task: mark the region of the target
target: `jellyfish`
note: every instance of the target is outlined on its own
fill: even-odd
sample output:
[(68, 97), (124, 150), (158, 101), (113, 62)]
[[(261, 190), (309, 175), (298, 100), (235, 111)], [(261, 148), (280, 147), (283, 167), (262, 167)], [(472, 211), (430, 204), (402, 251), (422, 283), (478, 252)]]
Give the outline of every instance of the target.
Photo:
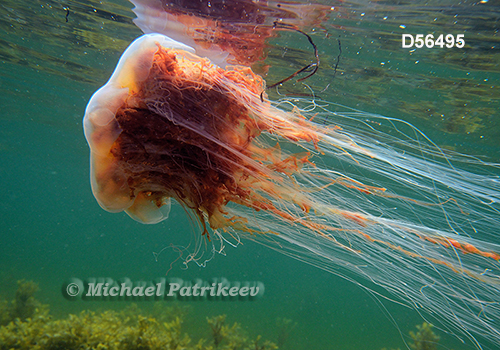
[(467, 336), (481, 348), (480, 341), (500, 342), (500, 247), (497, 231), (499, 219), (500, 185), (497, 165), (441, 149), (417, 129), (403, 121), (355, 110), (332, 102), (301, 98), (286, 98), (276, 101), (267, 100), (264, 80), (249, 67), (238, 65), (223, 68), (196, 54), (193, 48), (161, 34), (146, 34), (137, 39), (126, 49), (109, 81), (92, 96), (85, 111), (84, 122), (85, 135), (91, 151), (91, 181), (93, 193), (101, 207), (111, 212), (124, 211), (136, 221), (151, 224), (167, 219), (172, 199), (181, 205), (199, 225), (199, 243), (188, 259), (202, 264), (201, 251), (204, 245), (222, 247), (228, 244), (236, 246), (243, 239), (253, 240), (370, 288), (375, 285), (385, 288), (394, 298), (406, 303), (450, 333)]

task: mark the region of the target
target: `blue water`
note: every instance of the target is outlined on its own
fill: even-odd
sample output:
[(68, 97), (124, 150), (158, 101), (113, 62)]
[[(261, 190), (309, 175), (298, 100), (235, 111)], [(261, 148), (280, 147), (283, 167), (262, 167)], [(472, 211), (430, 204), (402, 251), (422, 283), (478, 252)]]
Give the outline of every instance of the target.
[[(52, 314), (61, 317), (86, 309), (123, 308), (126, 303), (69, 302), (62, 297), (60, 289), (65, 278), (108, 277), (147, 280), (165, 276), (187, 279), (221, 277), (236, 281), (262, 281), (266, 288), (264, 298), (254, 302), (194, 302), (187, 329), (205, 323), (206, 317), (225, 313), (231, 322), (238, 321), (253, 337), (260, 333), (264, 339), (276, 340), (276, 318), (290, 318), (296, 323), (286, 349), (319, 349), (372, 350), (405, 348), (408, 332), (423, 321), (415, 311), (384, 300), (377, 300), (361, 288), (336, 276), (249, 241), (236, 248), (226, 247), (226, 256), (216, 255), (204, 268), (190, 264), (187, 271), (170, 245), (188, 244), (194, 232), (189, 220), (180, 205), (174, 205), (168, 220), (156, 225), (144, 225), (134, 222), (125, 214), (112, 214), (101, 210), (92, 195), (89, 182), (89, 152), (82, 130), (82, 119), (87, 102), (94, 91), (106, 82), (124, 48), (141, 33), (132, 23), (131, 4), (126, 1), (4, 1), (0, 5), (0, 24), (3, 34), (0, 40), (0, 158), (1, 162), (0, 183), (2, 198), (0, 205), (0, 297), (11, 299), (19, 279), (35, 280), (40, 286), (39, 300), (50, 305)], [(340, 3), (325, 28), (331, 35), (328, 39), (320, 30), (314, 37), (325, 67), (309, 84), (316, 92), (331, 84), (321, 98), (367, 111), (408, 120), (442, 147), (496, 161), (500, 159), (498, 114), (500, 59), (498, 51), (498, 4), (472, 2), (401, 5), (388, 3)], [(306, 63), (312, 58), (308, 42), (284, 32), (281, 38), (273, 39), (268, 60), (273, 64), (266, 80), (273, 82), (301, 67), (287, 67), (289, 51)], [(465, 33), (467, 45), (464, 49), (425, 49), (411, 53), (399, 45), (403, 24), (408, 32)], [(463, 349), (473, 348), (470, 343), (462, 344), (451, 336), (440, 333), (442, 348)], [(342, 54), (335, 78), (331, 79), (338, 52), (338, 38), (341, 42)], [(65, 6), (71, 7), (69, 22), (65, 22)], [(146, 309), (153, 306), (145, 302), (139, 306)], [(303, 86), (289, 87), (301, 93)], [(156, 260), (152, 252), (163, 251)]]

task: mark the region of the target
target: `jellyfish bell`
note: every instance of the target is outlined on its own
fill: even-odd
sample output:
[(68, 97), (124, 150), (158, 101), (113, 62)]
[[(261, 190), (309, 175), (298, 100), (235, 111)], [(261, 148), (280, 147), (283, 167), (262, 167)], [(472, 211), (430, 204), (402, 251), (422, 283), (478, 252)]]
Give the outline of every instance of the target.
[[(125, 173), (118, 160), (112, 155), (113, 145), (123, 131), (115, 117), (118, 110), (137, 93), (140, 84), (148, 77), (154, 55), (159, 45), (166, 48), (179, 50), (181, 52), (195, 52), (191, 47), (159, 34), (147, 34), (134, 41), (122, 55), (115, 70), (107, 83), (92, 96), (86, 108), (83, 124), (86, 138), (91, 150), (91, 179), (92, 189), (95, 197), (103, 209), (112, 212), (119, 212), (124, 210), (134, 219), (147, 223), (156, 223), (167, 218), (169, 213), (170, 199), (149, 198), (147, 191), (131, 189)], [(163, 201), (161, 207), (152, 203), (159, 200)], [(155, 191), (154, 184), (148, 186), (148, 191)]]
[[(206, 240), (212, 244), (238, 243), (241, 236), (251, 239), (361, 284), (375, 283), (451, 332), (467, 334), (474, 342), (477, 335), (496, 343), (500, 340), (500, 246), (495, 230), (499, 222), (500, 183), (493, 173), (499, 165), (483, 163), (473, 158), (442, 151), (416, 129), (401, 121), (353, 110), (330, 102), (296, 98), (271, 102), (260, 97), (265, 86), (263, 80), (248, 67), (230, 66), (225, 69), (193, 53), (193, 49), (159, 34), (141, 36), (126, 50), (110, 80), (90, 100), (84, 119), (85, 134), (91, 150), (93, 192), (102, 207), (112, 212), (125, 211), (133, 218), (145, 223), (154, 223), (166, 218), (172, 198), (197, 219)], [(486, 168), (482, 174), (461, 170), (453, 164)], [(403, 135), (398, 138), (385, 131), (386, 127)], [(196, 251), (188, 258), (196, 262)]]
[(215, 64), (224, 67), (229, 63), (250, 66), (266, 57), (266, 41), (277, 34), (273, 25), (275, 21), (283, 21), (299, 28), (319, 26), (327, 19), (333, 7), (316, 4), (302, 4), (290, 2), (284, 2), (240, 0), (225, 1), (217, 0), (206, 1), (190, 0), (175, 1), (161, 0), (130, 0), (136, 6), (133, 10), (138, 17), (133, 22), (145, 33), (161, 33), (195, 48), (198, 56), (207, 57)]

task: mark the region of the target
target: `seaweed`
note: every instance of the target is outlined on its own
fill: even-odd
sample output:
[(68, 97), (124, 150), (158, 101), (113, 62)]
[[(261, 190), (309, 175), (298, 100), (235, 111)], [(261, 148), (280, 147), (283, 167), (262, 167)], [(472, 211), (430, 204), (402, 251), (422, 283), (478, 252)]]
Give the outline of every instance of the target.
[(210, 318), (207, 318), (207, 322), (211, 328), (212, 332), (213, 342), (216, 349), (217, 349), (227, 335), (227, 326), (224, 325), (225, 321), (226, 315), (221, 315), (219, 316), (214, 317)]
[(261, 336), (259, 335), (255, 340), (251, 341), (250, 346), (248, 349), (251, 350), (273, 350), (278, 349), (278, 346), (276, 344), (266, 340), (263, 344), (260, 344)]
[(132, 316), (129, 309), (120, 312), (107, 310), (100, 313), (89, 311), (83, 311), (78, 315), (69, 315), (67, 319), (55, 320), (45, 315), (40, 315), (22, 322), (19, 318), (5, 326), (0, 327), (0, 350), (17, 349), (21, 350), (28, 349), (44, 350), (73, 349), (126, 350), (194, 349), (203, 350), (221, 349), (228, 350), (278, 349), (273, 343), (267, 342), (260, 343), (260, 335), (255, 341), (249, 341), (240, 331), (240, 326), (236, 322), (231, 328), (219, 322), (225, 319), (225, 315), (213, 317), (221, 324), (219, 341), (216, 346), (209, 345), (205, 346), (206, 340), (202, 339), (193, 346), (191, 337), (182, 330), (183, 321), (179, 316), (170, 322), (160, 322), (153, 317), (139, 314)]
[[(438, 342), (439, 344), (440, 337), (434, 333), (432, 324), (425, 322), (421, 325), (416, 325), (417, 331), (415, 332), (410, 330), (409, 334), (414, 343), (408, 344), (410, 349), (415, 350), (437, 350)], [(381, 350), (387, 350), (385, 347)], [(399, 348), (396, 350), (400, 350)]]
[(49, 315), (48, 308), (35, 299), (34, 295), (38, 288), (36, 282), (18, 281), (18, 290), (15, 298), (12, 302), (0, 301), (0, 314), (4, 324), (0, 326), (0, 350), (16, 349), (21, 350), (76, 350), (82, 349), (105, 350), (212, 350), (216, 349), (229, 350), (270, 350), (277, 349), (276, 345), (268, 341), (262, 341), (260, 336), (251, 341), (242, 331), (240, 324), (235, 322), (231, 327), (225, 324), (226, 314), (206, 319), (213, 334), (213, 345), (204, 338), (193, 344), (191, 336), (183, 329), (184, 318), (191, 308), (175, 304), (170, 307), (160, 303), (155, 304), (152, 314), (145, 313), (136, 304), (132, 304), (120, 311), (105, 310), (101, 312), (83, 311), (77, 315), (71, 314), (66, 319), (54, 319)]
[(413, 350), (437, 350), (437, 345), (440, 339), (440, 337), (435, 334), (432, 329), (433, 325), (425, 322), (421, 325), (416, 325), (417, 332), (410, 331), (410, 336), (413, 340), (413, 344), (410, 344), (410, 348)]
[[(214, 349), (231, 350), (271, 350), (278, 349), (278, 347), (275, 343), (268, 341), (261, 342), (261, 337), (259, 334), (254, 340), (249, 340), (242, 330), (240, 324), (236, 322), (230, 327), (225, 324), (226, 315), (220, 315), (211, 318), (207, 318), (207, 322), (212, 330), (213, 343)], [(209, 347), (207, 350), (213, 348)]]
[(293, 331), (294, 329), (297, 325), (297, 323), (290, 319), (286, 318), (277, 318), (276, 320), (276, 324), (278, 331), (277, 345), (280, 349), (285, 347), (289, 339), (290, 335)]
[(6, 325), (15, 320), (25, 321), (39, 315), (44, 315), (48, 314), (48, 305), (43, 304), (35, 298), (35, 294), (39, 289), (38, 284), (32, 281), (20, 280), (17, 281), (18, 287), (15, 294), (15, 299), (9, 302), (5, 300), (0, 301), (0, 325)]
[(11, 317), (13, 319), (19, 318), (21, 320), (25, 320), (32, 317), (36, 314), (38, 309), (42, 306), (40, 302), (35, 299), (34, 295), (39, 289), (38, 284), (32, 281), (21, 280), (17, 282), (18, 286), (15, 296), (15, 300), (12, 302)]
[[(207, 322), (210, 327), (212, 332), (213, 342), (215, 349), (243, 349), (243, 347), (247, 342), (247, 338), (242, 332), (240, 324), (235, 322), (231, 327), (225, 324), (226, 315), (220, 315), (211, 318), (207, 318)], [(226, 344), (221, 348), (222, 343)]]

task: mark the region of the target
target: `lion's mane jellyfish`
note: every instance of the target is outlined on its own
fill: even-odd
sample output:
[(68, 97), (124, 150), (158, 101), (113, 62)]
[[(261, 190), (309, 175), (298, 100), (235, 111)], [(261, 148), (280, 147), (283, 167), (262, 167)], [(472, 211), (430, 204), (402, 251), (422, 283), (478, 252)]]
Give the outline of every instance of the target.
[(180, 0), (176, 1), (160, 0), (130, 0), (136, 6), (133, 10), (138, 17), (133, 22), (145, 33), (161, 33), (195, 48), (198, 55), (211, 58), (211, 62), (223, 67), (227, 62), (250, 66), (266, 57), (266, 41), (277, 34), (274, 29), (276, 21), (283, 21), (298, 28), (320, 26), (332, 10), (332, 6), (327, 6), (315, 4), (301, 4), (289, 2), (238, 0), (225, 1), (219, 0), (204, 1), (194, 0)]
[[(264, 88), (263, 80), (248, 67), (235, 66), (224, 69), (194, 54), (190, 47), (159, 34), (148, 34), (134, 41), (124, 53), (108, 83), (95, 93), (88, 105), (84, 120), (85, 134), (91, 150), (93, 192), (102, 207), (111, 212), (125, 211), (137, 221), (155, 223), (167, 217), (171, 198), (182, 205), (200, 225), (200, 240), (220, 249), (226, 243), (236, 245), (243, 236), (371, 288), (378, 285), (420, 312), (436, 325), (454, 334), (466, 334), (472, 340), (487, 339), (496, 344), (500, 343), (500, 250), (498, 234), (500, 190), (497, 165), (483, 163), (473, 158), (442, 151), (414, 128), (403, 122), (342, 107), (329, 102), (293, 98), (271, 103), (260, 96)], [(197, 250), (188, 259), (197, 261)]]
[[(85, 133), (92, 151), (92, 182), (94, 194), (103, 208), (110, 211), (126, 211), (131, 217), (145, 223), (155, 223), (167, 217), (168, 212), (161, 209), (172, 198), (194, 211), (204, 226), (206, 218), (213, 229), (235, 226), (250, 231), (245, 224), (246, 218), (238, 215), (228, 219), (227, 203), (233, 202), (257, 210), (269, 210), (292, 221), (292, 216), (274, 206), (267, 196), (288, 197), (286, 185), (275, 186), (281, 179), (309, 162), (307, 153), (282, 158), (279, 146), (265, 147), (254, 139), (264, 131), (295, 141), (303, 140), (315, 142), (317, 135), (300, 115), (295, 116), (296, 120), (290, 121), (259, 99), (264, 82), (248, 68), (240, 66), (225, 70), (191, 53), (193, 49), (159, 34), (148, 34), (134, 41), (123, 55), (114, 73), (106, 85), (94, 94), (88, 105), (84, 119)], [(306, 209), (310, 205), (298, 194), (294, 194), (293, 202)]]

